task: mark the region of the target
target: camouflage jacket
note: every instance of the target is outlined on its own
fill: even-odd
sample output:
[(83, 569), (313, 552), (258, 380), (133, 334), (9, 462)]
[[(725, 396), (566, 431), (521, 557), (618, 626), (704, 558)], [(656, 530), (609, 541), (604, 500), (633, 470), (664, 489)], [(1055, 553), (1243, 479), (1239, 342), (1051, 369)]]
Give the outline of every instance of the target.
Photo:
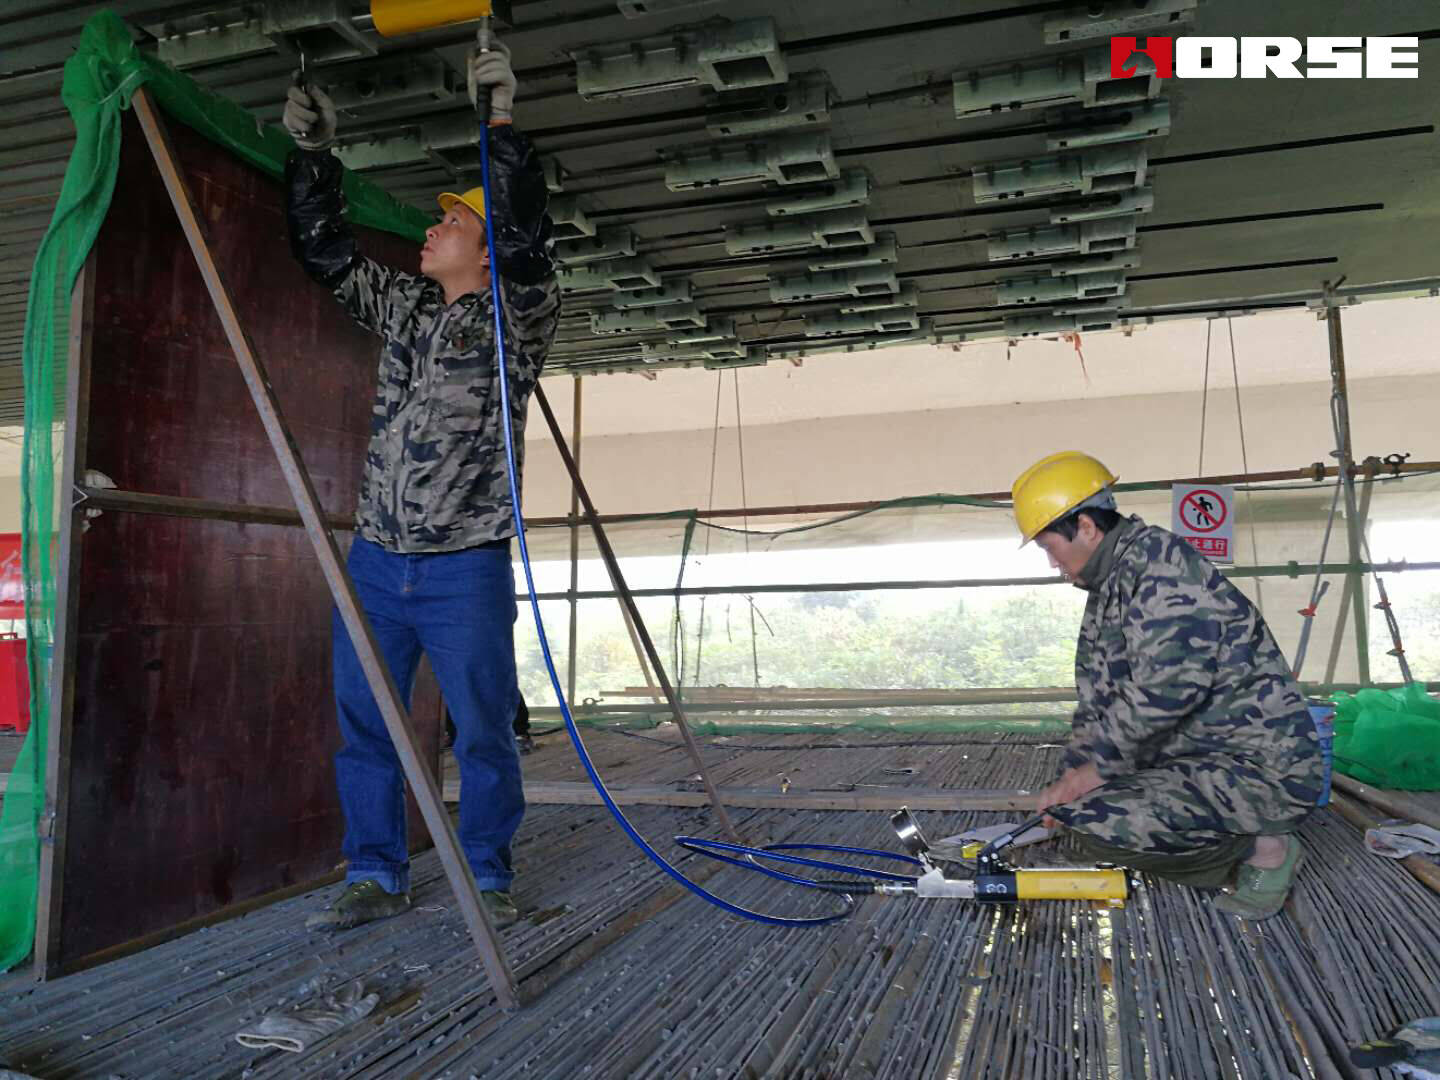
[[(447, 306), (442, 288), (429, 278), (388, 268), (360, 254), (344, 216), (340, 162), (328, 151), (295, 150), (287, 161), (288, 217), (292, 249), (310, 275), (329, 288), (356, 322), (384, 339), (356, 519), (358, 534), (395, 552), (411, 553), (454, 552), (515, 534), (495, 359), (492, 293), (466, 294)], [(492, 198), (508, 360), (507, 367), (517, 469), (522, 467), (527, 407), (558, 325), (561, 301), (547, 245), (552, 226), (546, 214), (547, 195), (539, 160), (529, 140), (508, 126), (492, 128)]]
[(1080, 577), (1090, 593), (1077, 646), (1076, 678), (1079, 701), (1064, 762), (1067, 767), (1093, 762), (1105, 781), (1178, 760), (1217, 754), (1258, 771), (1300, 803), (1312, 805), (1318, 793), (1320, 747), (1304, 699), (1274, 638), (1251, 602), (1188, 544), (1170, 532), (1133, 518), (1111, 531)]

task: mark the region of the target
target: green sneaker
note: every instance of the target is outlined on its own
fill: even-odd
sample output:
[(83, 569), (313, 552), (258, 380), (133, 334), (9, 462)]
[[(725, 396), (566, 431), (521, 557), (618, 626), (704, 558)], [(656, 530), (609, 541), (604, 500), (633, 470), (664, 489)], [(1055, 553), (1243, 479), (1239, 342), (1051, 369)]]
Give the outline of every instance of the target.
[(1285, 859), (1278, 867), (1266, 869), (1242, 863), (1237, 869), (1234, 892), (1215, 899), (1215, 906), (1220, 910), (1251, 920), (1261, 920), (1273, 917), (1281, 911), (1300, 867), (1304, 861), (1304, 851), (1297, 836), (1286, 835), (1287, 851)]
[(482, 890), (479, 894), (481, 902), (487, 915), (497, 929), (502, 929), (516, 923), (520, 917), (518, 910), (508, 892), (493, 890)]
[(410, 908), (409, 893), (389, 894), (375, 879), (364, 880), (350, 883), (333, 905), (308, 917), (305, 924), (307, 930), (333, 931), (347, 929), (372, 921), (400, 914)]

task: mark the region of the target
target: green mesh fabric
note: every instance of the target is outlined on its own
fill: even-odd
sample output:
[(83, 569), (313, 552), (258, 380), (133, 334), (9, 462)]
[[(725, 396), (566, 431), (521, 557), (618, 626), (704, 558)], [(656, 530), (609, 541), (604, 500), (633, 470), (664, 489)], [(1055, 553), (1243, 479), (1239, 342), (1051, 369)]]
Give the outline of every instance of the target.
[[(22, 526), (32, 724), (10, 778), (0, 813), (0, 972), (26, 958), (33, 944), (45, 782), (55, 599), (54, 537), (55, 505), (53, 437), (57, 402), (64, 401), (70, 293), (108, 211), (117, 175), (121, 134), (120, 114), (138, 88), (146, 85), (165, 112), (277, 179), (293, 143), (281, 127), (260, 125), (250, 113), (138, 50), (124, 21), (105, 11), (89, 20), (64, 70), (62, 97), (75, 125), (76, 139), (51, 223), (39, 247), (30, 281), (23, 349), (26, 421), (22, 465)], [(347, 172), (343, 184), (354, 223), (419, 240), (430, 221), (419, 211), (398, 202), (382, 190)]]
[(1370, 785), (1405, 790), (1440, 790), (1440, 704), (1419, 685), (1413, 684), (1396, 690), (1362, 689), (1353, 695), (1342, 693), (1334, 695), (1336, 708), (1333, 749), (1336, 770)]

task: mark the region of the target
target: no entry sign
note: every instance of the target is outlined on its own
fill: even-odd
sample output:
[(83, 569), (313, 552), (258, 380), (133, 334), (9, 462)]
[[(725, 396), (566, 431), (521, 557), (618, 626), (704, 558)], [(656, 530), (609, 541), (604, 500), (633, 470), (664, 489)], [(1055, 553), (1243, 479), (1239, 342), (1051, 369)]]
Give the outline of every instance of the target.
[(1202, 554), (1213, 561), (1229, 563), (1233, 561), (1233, 524), (1234, 490), (1232, 486), (1176, 484), (1172, 486), (1172, 531), (1181, 536)]

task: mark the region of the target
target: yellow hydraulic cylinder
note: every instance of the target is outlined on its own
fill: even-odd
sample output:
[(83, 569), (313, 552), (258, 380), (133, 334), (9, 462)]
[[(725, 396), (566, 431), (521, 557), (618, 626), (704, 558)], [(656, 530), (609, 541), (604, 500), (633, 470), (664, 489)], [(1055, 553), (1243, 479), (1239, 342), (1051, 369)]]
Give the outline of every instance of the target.
[(371, 13), (376, 31), (384, 37), (394, 37), (444, 27), (493, 15), (492, 0), (372, 0)]
[(1018, 899), (1085, 900), (1110, 901), (1115, 907), (1123, 903), (1128, 895), (1128, 877), (1121, 869), (1057, 868), (1053, 869), (1019, 869), (1015, 871), (1016, 895)]

